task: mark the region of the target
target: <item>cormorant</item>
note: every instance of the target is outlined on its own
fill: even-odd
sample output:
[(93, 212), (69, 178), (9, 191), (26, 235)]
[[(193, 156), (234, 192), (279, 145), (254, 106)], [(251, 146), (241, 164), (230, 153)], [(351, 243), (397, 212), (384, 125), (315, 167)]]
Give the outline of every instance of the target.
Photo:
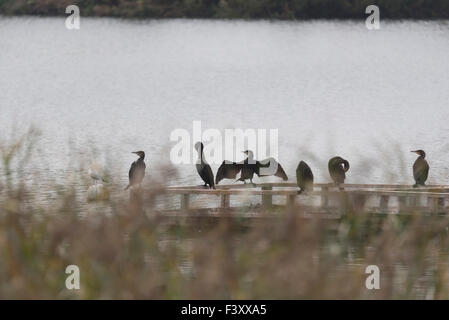
[(214, 176), (211, 168), (204, 158), (204, 156), (203, 152), (204, 146), (202, 142), (197, 142), (195, 145), (195, 149), (197, 150), (198, 154), (198, 160), (196, 164), (196, 168), (198, 173), (204, 182), (205, 182), (204, 187), (207, 187), (208, 184), (210, 188), (211, 188), (215, 189), (214, 178)]
[(236, 162), (223, 161), (217, 172), (216, 181), (217, 185), (223, 178), (231, 179), (235, 178), (238, 173), (241, 171), (240, 178), (235, 181), (243, 181), (245, 184), (248, 179), (253, 183), (252, 180), (255, 172), (259, 177), (275, 175), (283, 179), (283, 180), (287, 180), (288, 178), (285, 172), (280, 164), (273, 158), (269, 158), (259, 161), (254, 160), (253, 151), (247, 150), (242, 152), (248, 156), (243, 162), (234, 163)]
[(144, 160), (145, 156), (145, 152), (143, 151), (139, 151), (135, 152), (131, 152), (139, 156), (139, 159), (133, 162), (130, 168), (129, 173), (129, 183), (127, 187), (123, 190), (127, 190), (130, 187), (139, 184), (139, 187), (140, 186), (145, 174), (146, 165), (145, 164)]
[(414, 188), (415, 188), (421, 185), (421, 186), (425, 186), (425, 183), (428, 177), (429, 167), (428, 163), (425, 159), (426, 153), (422, 150), (417, 150), (415, 151), (410, 151), (419, 155), (419, 156), (416, 160), (413, 165), (413, 174), (415, 182)]
[(297, 194), (301, 194), (304, 190), (306, 192), (313, 191), (313, 185), (314, 177), (311, 168), (304, 161), (300, 161), (297, 167), (296, 172), (297, 184), (300, 189)]
[(253, 152), (248, 150), (243, 151), (243, 153), (248, 156), (247, 157), (243, 162), (243, 166), (242, 164), (241, 169), (240, 178), (235, 181), (241, 181), (245, 183), (249, 179), (252, 184), (254, 184), (252, 180), (258, 166), (260, 166), (260, 162), (254, 160)]
[(349, 171), (350, 166), (348, 161), (338, 156), (331, 158), (328, 163), (328, 167), (330, 175), (335, 184), (340, 184), (344, 183), (345, 177), (345, 172)]

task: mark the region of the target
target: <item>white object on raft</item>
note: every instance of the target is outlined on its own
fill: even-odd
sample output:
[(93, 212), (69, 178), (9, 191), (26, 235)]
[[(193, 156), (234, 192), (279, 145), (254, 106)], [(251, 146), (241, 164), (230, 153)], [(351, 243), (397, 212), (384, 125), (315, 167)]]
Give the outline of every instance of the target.
[(106, 182), (104, 178), (105, 174), (103, 166), (98, 162), (97, 161), (93, 161), (88, 169), (88, 173), (91, 178), (95, 181), (95, 184), (102, 181)]
[(88, 202), (95, 201), (101, 201), (108, 200), (109, 198), (109, 190), (102, 184), (97, 184), (89, 187), (87, 191), (87, 200)]

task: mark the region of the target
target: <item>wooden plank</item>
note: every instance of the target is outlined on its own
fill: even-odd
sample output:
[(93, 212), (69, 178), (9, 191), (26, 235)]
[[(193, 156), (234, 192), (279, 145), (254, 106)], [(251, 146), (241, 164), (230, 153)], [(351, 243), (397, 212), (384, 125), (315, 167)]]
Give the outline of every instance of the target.
[[(305, 196), (321, 196), (321, 207), (326, 210), (330, 205), (330, 197), (336, 197), (339, 199), (351, 199), (351, 202), (346, 204), (352, 205), (357, 211), (364, 210), (366, 199), (372, 196), (380, 197), (379, 209), (384, 212), (388, 212), (388, 204), (392, 196), (397, 197), (399, 201), (400, 212), (404, 212), (412, 208), (422, 207), (422, 203), (418, 203), (421, 198), (428, 198), (428, 203), (429, 211), (437, 213), (445, 212), (445, 202), (449, 197), (449, 188), (446, 187), (438, 190), (444, 192), (435, 192), (435, 190), (430, 188), (424, 189), (425, 188), (414, 189), (407, 186), (407, 189), (397, 189), (389, 188), (359, 189), (351, 189), (343, 191), (338, 190), (334, 184), (315, 184), (321, 188), (305, 194)], [(178, 188), (172, 187), (166, 188), (165, 192), (171, 194), (181, 194), (181, 207), (182, 211), (186, 211), (190, 210), (190, 198), (191, 194), (220, 196), (221, 208), (230, 208), (230, 195), (248, 195), (261, 196), (262, 202), (262, 206), (266, 208), (273, 206), (273, 201), (272, 197), (275, 195), (286, 196), (287, 200), (287, 205), (294, 205), (297, 194), (297, 188), (296, 184), (290, 184), (281, 183), (277, 184), (266, 184), (256, 187), (248, 184), (241, 188), (234, 188), (234, 186), (221, 187), (215, 190), (197, 186), (193, 187), (184, 187)], [(282, 189), (274, 189), (272, 185), (279, 185), (283, 187)], [(293, 188), (285, 188), (285, 185), (291, 185)]]
[[(361, 189), (365, 188), (368, 189), (375, 189), (379, 188), (383, 189), (387, 188), (390, 189), (404, 189), (419, 190), (442, 189), (446, 189), (449, 193), (449, 185), (427, 185), (418, 189), (413, 189), (412, 184), (341, 184), (340, 186), (346, 189), (356, 188)], [(243, 184), (219, 185), (216, 186), (217, 190), (227, 189), (231, 188), (235, 189), (239, 189), (254, 188), (253, 184), (245, 184), (241, 183)], [(292, 183), (279, 182), (277, 183), (260, 183), (255, 185), (258, 187), (268, 186), (275, 187), (288, 187), (297, 188), (297, 183)], [(176, 189), (204, 189), (203, 186), (172, 186), (166, 188), (169, 189), (173, 188)], [(337, 188), (336, 184), (330, 183), (314, 183), (314, 186), (320, 188), (324, 187), (333, 188)]]
[[(274, 215), (272, 214), (265, 214), (254, 208), (252, 208), (247, 211), (243, 211), (238, 208), (231, 208), (226, 210), (205, 208), (201, 208), (187, 213), (177, 210), (159, 210), (158, 213), (162, 217), (169, 217), (167, 218), (176, 217), (201, 218), (203, 217), (220, 218), (232, 216), (233, 217), (256, 219), (275, 219), (284, 218), (287, 216), (283, 214)], [(341, 218), (340, 214), (331, 213), (318, 209), (315, 207), (302, 207), (301, 210), (293, 211), (298, 217), (328, 219), (335, 220)]]
[[(253, 189), (249, 190), (229, 189), (220, 190), (206, 189), (195, 189), (191, 190), (187, 189), (170, 189), (167, 193), (180, 194), (201, 194), (220, 195), (224, 194), (243, 195), (292, 195), (297, 193), (297, 190), (270, 190), (268, 186), (261, 190)], [(430, 192), (385, 190), (355, 190), (349, 191), (345, 190), (344, 192), (355, 194), (375, 195), (382, 196), (382, 195), (389, 196), (407, 197), (414, 196), (423, 196), (439, 198), (449, 198), (449, 192)], [(323, 191), (313, 191), (308, 193), (307, 195), (323, 196), (336, 195), (341, 194), (342, 191), (327, 191), (327, 187), (323, 187)]]

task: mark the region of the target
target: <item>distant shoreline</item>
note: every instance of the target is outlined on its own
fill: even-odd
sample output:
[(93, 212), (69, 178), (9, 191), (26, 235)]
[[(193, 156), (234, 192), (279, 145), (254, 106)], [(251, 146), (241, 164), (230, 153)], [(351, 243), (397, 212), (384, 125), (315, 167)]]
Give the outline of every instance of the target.
[(398, 20), (438, 20), (449, 19), (449, 0), (430, 1), (388, 0), (375, 0), (371, 1), (361, 0), (334, 0), (330, 1), (320, 0), (200, 0), (193, 1), (181, 0), (144, 0), (130, 1), (108, 0), (96, 1), (82, 0), (78, 1), (66, 0), (0, 0), (0, 15), (9, 16), (64, 16), (66, 7), (73, 4), (78, 5), (82, 16), (127, 18), (138, 19), (190, 18), (201, 19), (233, 19), (256, 20), (262, 19), (275, 20), (307, 20), (322, 19), (355, 20), (367, 19), (368, 14), (364, 13), (367, 6), (373, 4), (379, 6), (381, 19)]

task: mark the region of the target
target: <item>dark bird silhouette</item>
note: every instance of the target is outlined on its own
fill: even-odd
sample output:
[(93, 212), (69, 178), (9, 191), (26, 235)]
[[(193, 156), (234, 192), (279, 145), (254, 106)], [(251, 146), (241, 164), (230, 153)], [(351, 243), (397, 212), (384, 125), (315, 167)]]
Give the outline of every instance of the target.
[(425, 161), (426, 153), (422, 150), (417, 150), (415, 151), (410, 151), (419, 155), (419, 156), (416, 160), (413, 165), (413, 174), (415, 182), (414, 188), (418, 187), (419, 186), (425, 186), (425, 183), (428, 177), (429, 170), (429, 166), (426, 160)]
[(132, 186), (134, 186), (138, 184), (140, 186), (145, 174), (146, 165), (145, 164), (144, 160), (145, 156), (145, 152), (143, 151), (139, 151), (135, 152), (131, 152), (138, 155), (139, 159), (133, 162), (130, 168), (129, 173), (129, 183), (127, 187), (123, 190), (126, 190)]
[(197, 142), (195, 145), (195, 149), (197, 150), (198, 154), (198, 159), (196, 164), (196, 168), (198, 173), (204, 182), (205, 182), (204, 187), (207, 187), (207, 185), (211, 188), (215, 189), (214, 180), (214, 176), (211, 168), (204, 158), (204, 156), (203, 152), (204, 146), (202, 142)]
[(349, 170), (350, 166), (348, 161), (338, 156), (331, 158), (328, 163), (328, 167), (330, 175), (335, 184), (343, 184), (346, 177), (345, 173)]
[(247, 157), (243, 162), (243, 166), (242, 164), (240, 178), (235, 181), (241, 181), (245, 183), (249, 179), (252, 184), (254, 184), (252, 180), (254, 175), (255, 172), (256, 174), (257, 167), (261, 166), (260, 162), (254, 160), (253, 152), (248, 150), (242, 152), (246, 155), (247, 155)]
[(297, 167), (296, 172), (297, 184), (300, 189), (297, 194), (301, 194), (303, 191), (307, 192), (313, 191), (313, 185), (314, 177), (311, 168), (304, 161), (300, 161)]
[(281, 178), (286, 181), (288, 178), (285, 172), (280, 164), (273, 158), (269, 158), (259, 161), (254, 160), (254, 156), (252, 151), (248, 150), (242, 152), (248, 156), (245, 160), (237, 163), (228, 161), (223, 161), (217, 172), (216, 181), (216, 185), (220, 181), (225, 178), (230, 179), (234, 179), (240, 171), (240, 178), (235, 181), (242, 181), (246, 184), (246, 180), (250, 180), (251, 183), (254, 184), (252, 180), (255, 173), (260, 177), (273, 175)]
[(215, 184), (218, 184), (221, 180), (226, 179), (234, 179), (238, 176), (236, 175), (241, 171), (243, 164), (243, 162), (238, 163), (225, 160), (224, 160), (220, 166), (217, 172), (215, 180)]

